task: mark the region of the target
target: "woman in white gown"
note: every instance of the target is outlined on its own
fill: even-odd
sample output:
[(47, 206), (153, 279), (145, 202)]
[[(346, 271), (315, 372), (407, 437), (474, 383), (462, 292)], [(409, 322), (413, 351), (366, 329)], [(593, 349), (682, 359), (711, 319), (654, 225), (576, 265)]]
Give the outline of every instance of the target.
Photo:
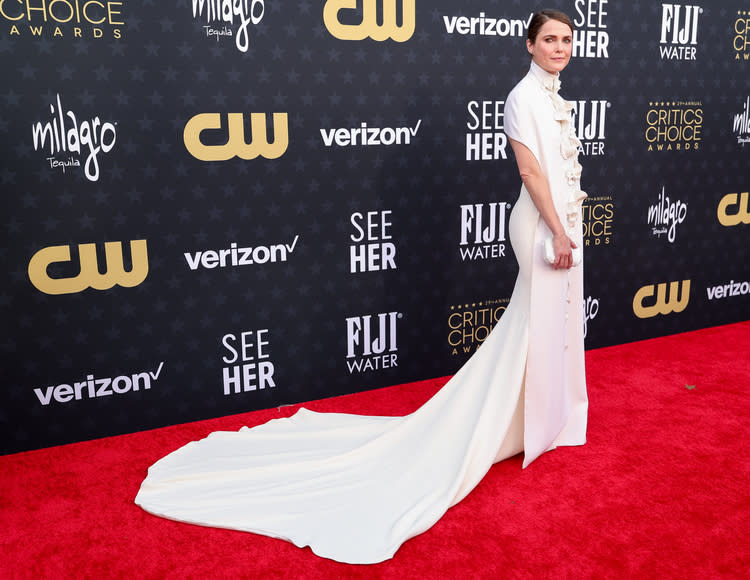
[[(578, 143), (570, 120), (571, 106), (558, 95), (559, 75), (571, 56), (572, 24), (566, 14), (544, 10), (532, 17), (527, 44), (532, 60), (530, 71), (508, 96), (505, 107), (505, 130), (510, 139), (524, 184), (510, 219), (510, 237), (519, 265), (519, 275), (507, 310), (479, 349), (444, 387), (417, 411), (403, 418), (317, 413), (302, 409), (293, 416), (235, 432), (216, 432), (201, 441), (189, 443), (152, 465), (134, 501), (144, 509), (159, 516), (189, 523), (247, 531), (284, 539), (300, 547), (307, 546), (321, 556), (348, 563), (376, 563), (390, 558), (404, 541), (430, 528), (448, 509), (467, 495), (485, 475), (493, 463), (524, 451), (524, 467), (544, 452), (559, 445), (579, 445), (585, 442), (587, 411), (583, 347), (582, 266), (572, 267), (572, 248), (582, 244), (580, 206), (585, 195), (579, 187)], [(554, 237), (554, 264), (546, 263), (543, 256), (544, 239)]]

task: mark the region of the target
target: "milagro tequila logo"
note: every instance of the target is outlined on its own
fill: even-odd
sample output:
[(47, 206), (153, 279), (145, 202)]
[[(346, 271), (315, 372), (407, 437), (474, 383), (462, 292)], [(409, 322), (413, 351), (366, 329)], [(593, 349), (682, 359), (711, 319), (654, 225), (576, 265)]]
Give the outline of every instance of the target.
[(0, 0), (0, 20), (10, 24), (9, 35), (14, 36), (30, 35), (35, 37), (50, 36), (54, 38), (87, 38), (100, 39), (106, 36), (117, 39), (122, 38), (122, 27), (125, 23), (122, 13), (124, 1), (106, 0)]
[(750, 95), (745, 101), (743, 112), (735, 115), (733, 125), (733, 131), (737, 137), (738, 144), (740, 144), (744, 147), (744, 143), (750, 143)]
[(48, 151), (47, 161), (51, 169), (60, 169), (64, 174), (68, 168), (81, 166), (81, 157), (85, 155), (84, 166), (85, 177), (90, 181), (97, 181), (100, 175), (98, 158), (101, 153), (109, 153), (115, 145), (117, 136), (115, 124), (111, 122), (102, 122), (98, 116), (82, 121), (70, 110), (64, 111), (60, 95), (56, 94), (55, 102), (50, 104), (50, 118), (47, 122), (41, 121), (32, 124), (32, 137), (35, 151)]
[(662, 60), (696, 60), (696, 47), (697, 43), (699, 15), (703, 12), (702, 8), (696, 5), (684, 5), (663, 3), (660, 42), (659, 48)]
[(669, 242), (674, 243), (676, 235), (676, 226), (684, 221), (686, 217), (688, 206), (679, 200), (671, 201), (669, 197), (665, 195), (665, 188), (663, 187), (657, 203), (649, 207), (648, 214), (648, 224), (652, 226), (652, 232), (657, 238), (666, 235)]
[(580, 100), (573, 102), (573, 120), (577, 136), (581, 142), (581, 153), (588, 155), (604, 155), (606, 132), (606, 114), (612, 103), (606, 100)]
[[(265, 11), (265, 0), (192, 0), (193, 18), (205, 19), (206, 23), (203, 27), (208, 38), (215, 37), (217, 42), (222, 37), (235, 37), (235, 43), (238, 50), (242, 52), (247, 52), (249, 47), (249, 28), (251, 24), (254, 26), (259, 24), (263, 18)], [(237, 29), (233, 31), (231, 27), (236, 25)]]
[(600, 302), (598, 298), (589, 296), (583, 299), (583, 313), (584, 319), (583, 324), (584, 338), (587, 338), (588, 322), (596, 318), (599, 312), (599, 306)]
[(573, 34), (572, 56), (590, 58), (608, 58), (608, 52), (609, 38), (606, 21), (608, 13), (608, 0), (575, 0), (575, 6), (576, 14), (572, 20), (576, 28)]

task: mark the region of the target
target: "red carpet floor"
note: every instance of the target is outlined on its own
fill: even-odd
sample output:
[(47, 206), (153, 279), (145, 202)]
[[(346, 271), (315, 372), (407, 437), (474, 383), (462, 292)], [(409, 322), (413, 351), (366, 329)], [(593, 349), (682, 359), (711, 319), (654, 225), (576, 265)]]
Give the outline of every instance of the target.
[[(285, 542), (245, 533), (180, 524), (149, 515), (131, 503), (149, 465), (167, 453), (216, 429), (233, 430), (294, 412), (297, 407), (268, 410), (105, 439), (0, 457), (0, 508), (2, 528), (0, 578), (400, 578), (572, 578), (705, 579), (750, 577), (750, 423), (750, 321), (587, 352), (590, 411), (589, 440), (586, 446), (553, 450), (522, 471), (520, 456), (495, 465), (478, 487), (429, 531), (405, 543), (392, 560), (373, 566), (350, 566), (322, 559)], [(378, 414), (405, 414), (417, 408), (445, 382), (443, 378), (305, 404), (313, 410)]]

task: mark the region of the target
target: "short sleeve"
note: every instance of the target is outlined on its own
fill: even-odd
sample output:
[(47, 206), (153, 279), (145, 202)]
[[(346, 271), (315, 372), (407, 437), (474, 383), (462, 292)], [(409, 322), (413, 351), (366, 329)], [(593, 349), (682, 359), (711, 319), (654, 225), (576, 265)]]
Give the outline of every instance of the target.
[(506, 99), (504, 110), (504, 131), (508, 137), (521, 143), (529, 149), (541, 165), (542, 161), (540, 154), (539, 139), (539, 132), (537, 124), (537, 117), (534, 113), (533, 100), (524, 90), (523, 81), (513, 89)]

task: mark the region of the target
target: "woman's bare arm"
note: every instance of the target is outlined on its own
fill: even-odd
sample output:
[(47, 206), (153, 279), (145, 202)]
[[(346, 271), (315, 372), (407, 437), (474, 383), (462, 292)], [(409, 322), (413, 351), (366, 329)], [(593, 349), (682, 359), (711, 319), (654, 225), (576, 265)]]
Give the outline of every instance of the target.
[(535, 156), (525, 145), (513, 139), (509, 139), (514, 153), (521, 178), (541, 216), (553, 234), (555, 257), (554, 268), (565, 269), (572, 267), (572, 249), (578, 246), (569, 238), (557, 214), (552, 197), (548, 181), (541, 169)]

